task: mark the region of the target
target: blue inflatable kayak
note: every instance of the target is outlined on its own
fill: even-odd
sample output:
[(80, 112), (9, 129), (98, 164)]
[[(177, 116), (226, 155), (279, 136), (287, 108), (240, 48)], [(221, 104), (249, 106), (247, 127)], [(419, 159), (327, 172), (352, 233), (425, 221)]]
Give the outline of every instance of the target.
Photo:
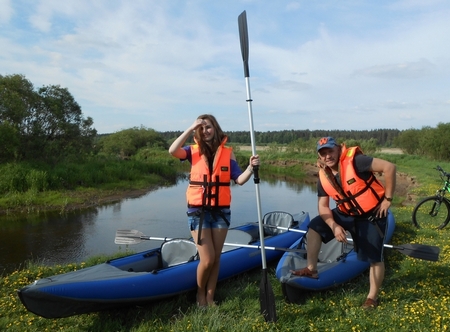
[[(322, 244), (321, 250), (319, 256), (318, 270), (319, 278), (317, 279), (295, 276), (290, 271), (307, 267), (306, 254), (295, 252), (287, 252), (283, 255), (278, 264), (276, 270), (276, 275), (282, 286), (283, 295), (287, 301), (295, 303), (302, 300), (302, 293), (307, 290), (310, 291), (316, 291), (328, 289), (340, 284), (347, 282), (361, 274), (369, 268), (369, 262), (359, 261), (351, 243), (342, 243), (332, 240), (326, 244)], [(385, 243), (388, 243), (392, 238), (395, 228), (395, 222), (393, 214), (389, 211), (388, 218), (387, 232), (385, 238)], [(291, 248), (306, 248), (302, 237), (292, 244)]]
[[(197, 245), (190, 239), (172, 239), (163, 243), (160, 248), (149, 250), (69, 273), (42, 278), (18, 291), (19, 298), (28, 311), (47, 318), (56, 318), (120, 307), (137, 305), (174, 296), (197, 288), (196, 273), (198, 264)], [(219, 276), (220, 281), (262, 266), (259, 237), (259, 228), (257, 223), (249, 223), (229, 230), (222, 255)], [(279, 259), (286, 249), (304, 234), (264, 227), (265, 237), (264, 243), (267, 261)], [(305, 231), (310, 220), (308, 213), (301, 213), (293, 217), (290, 213), (276, 211), (266, 214), (263, 220), (266, 225), (291, 227)], [(132, 235), (130, 241), (134, 241)]]

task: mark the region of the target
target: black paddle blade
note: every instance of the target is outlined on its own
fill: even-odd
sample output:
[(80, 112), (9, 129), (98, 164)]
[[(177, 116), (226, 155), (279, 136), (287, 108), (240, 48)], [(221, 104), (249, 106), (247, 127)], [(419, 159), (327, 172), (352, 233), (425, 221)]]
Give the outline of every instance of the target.
[(392, 246), (396, 249), (403, 254), (407, 255), (414, 258), (431, 261), (438, 261), (439, 259), (440, 248), (436, 246), (431, 246), (419, 244), (405, 244), (400, 246)]
[(260, 287), (260, 303), (261, 313), (264, 317), (266, 322), (276, 322), (277, 320), (275, 301), (274, 293), (269, 282), (266, 269), (262, 269), (262, 277)]
[(248, 31), (247, 24), (246, 11), (243, 11), (238, 17), (238, 22), (240, 41), (241, 51), (244, 64), (244, 73), (245, 77), (249, 77), (249, 68), (248, 64), (249, 54), (249, 46)]

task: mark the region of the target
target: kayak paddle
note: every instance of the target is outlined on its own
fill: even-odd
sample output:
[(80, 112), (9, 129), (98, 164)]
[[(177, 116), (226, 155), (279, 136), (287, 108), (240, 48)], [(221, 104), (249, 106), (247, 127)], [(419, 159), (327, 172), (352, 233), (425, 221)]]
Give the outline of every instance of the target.
[[(277, 319), (276, 314), (275, 299), (274, 294), (268, 279), (267, 272), (266, 260), (264, 242), (264, 230), (262, 226), (262, 217), (259, 188), (259, 170), (258, 166), (254, 166), (254, 180), (256, 191), (256, 196), (261, 248), (262, 270), (262, 278), (260, 286), (260, 310), (267, 322), (276, 322)], [(252, 151), (252, 155), (256, 155), (255, 138), (253, 123), (250, 87), (249, 80), (249, 68), (248, 64), (249, 54), (249, 45), (247, 24), (246, 11), (244, 10), (238, 17), (238, 22), (240, 41), (241, 50), (244, 68), (244, 74), (246, 83), (247, 101), (250, 126), (250, 132)]]
[[(405, 255), (415, 258), (431, 261), (438, 261), (439, 259), (440, 248), (436, 246), (425, 245), (421, 244), (408, 244), (396, 245), (384, 244), (384, 247), (394, 249)], [(273, 225), (267, 225), (267, 224), (263, 227), (275, 228), (281, 230), (303, 233), (306, 233), (306, 231), (286, 227), (282, 227)], [(353, 242), (353, 240), (348, 238), (347, 240), (350, 242)]]
[[(116, 230), (115, 244), (129, 245), (138, 244), (142, 242), (147, 240), (164, 241), (168, 241), (174, 238), (162, 237), (152, 237), (144, 235), (143, 233), (137, 230)], [(277, 247), (265, 247), (265, 249), (280, 251), (293, 252), (306, 253), (306, 250), (302, 249), (296, 249)], [(224, 243), (224, 246), (241, 247), (246, 248), (261, 249), (261, 245), (255, 245), (235, 243)]]

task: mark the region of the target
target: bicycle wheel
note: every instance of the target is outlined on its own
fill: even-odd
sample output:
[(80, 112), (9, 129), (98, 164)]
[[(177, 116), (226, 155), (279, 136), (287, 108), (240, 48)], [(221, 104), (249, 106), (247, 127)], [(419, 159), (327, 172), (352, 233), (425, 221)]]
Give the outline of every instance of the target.
[(413, 224), (417, 227), (425, 227), (441, 229), (445, 227), (449, 223), (450, 217), (450, 204), (447, 200), (442, 197), (436, 196), (432, 196), (424, 199), (418, 203), (414, 209), (412, 214), (412, 218)]

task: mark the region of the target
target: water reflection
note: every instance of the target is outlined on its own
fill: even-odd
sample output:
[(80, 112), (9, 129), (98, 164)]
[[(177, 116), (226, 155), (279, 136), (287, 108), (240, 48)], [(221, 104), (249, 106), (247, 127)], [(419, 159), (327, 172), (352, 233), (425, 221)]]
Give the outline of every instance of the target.
[[(48, 213), (37, 216), (26, 216), (12, 219), (4, 216), (0, 219), (0, 272), (10, 272), (19, 267), (27, 260), (32, 259), (48, 265), (80, 262), (91, 256), (102, 254), (113, 254), (120, 250), (125, 252), (127, 248), (114, 244), (115, 231), (119, 229), (137, 229), (150, 236), (165, 237), (190, 237), (187, 225), (185, 195), (187, 181), (184, 177), (173, 186), (159, 189), (137, 198), (126, 199), (113, 204), (87, 210), (82, 213), (70, 213), (62, 215), (58, 213)], [(278, 210), (294, 213), (305, 211), (313, 215), (317, 212), (317, 199), (314, 185), (282, 181), (273, 178), (262, 181), (259, 185), (262, 213)], [(232, 225), (236, 226), (251, 221), (257, 221), (256, 187), (251, 181), (243, 186), (232, 185)], [(139, 251), (159, 246), (161, 242), (153, 241), (145, 241), (128, 249)]]

